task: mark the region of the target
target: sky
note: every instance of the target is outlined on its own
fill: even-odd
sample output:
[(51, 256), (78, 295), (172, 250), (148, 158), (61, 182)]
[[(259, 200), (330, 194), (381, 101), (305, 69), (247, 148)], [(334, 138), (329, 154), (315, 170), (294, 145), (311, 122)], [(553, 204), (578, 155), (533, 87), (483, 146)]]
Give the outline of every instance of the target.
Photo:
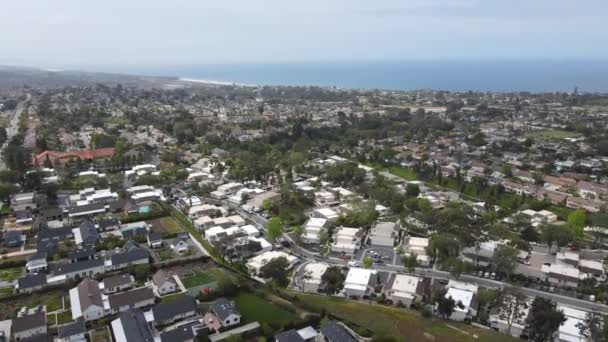
[(0, 64), (39, 66), (135, 65), (181, 65), (198, 64), (357, 61), (381, 61), (471, 59), (591, 59), (608, 60), (608, 0), (309, 0), (303, 1), (279, 0), (0, 0)]

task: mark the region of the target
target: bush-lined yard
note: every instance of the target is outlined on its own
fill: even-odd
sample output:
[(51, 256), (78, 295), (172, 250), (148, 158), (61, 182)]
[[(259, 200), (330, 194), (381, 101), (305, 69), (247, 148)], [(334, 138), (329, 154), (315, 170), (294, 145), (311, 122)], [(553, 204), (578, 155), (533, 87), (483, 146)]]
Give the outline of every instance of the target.
[(8, 268), (0, 269), (0, 280), (7, 281), (13, 281), (20, 277), (23, 273), (24, 270), (23, 267), (15, 267), (11, 268)]
[(245, 292), (241, 292), (235, 297), (231, 299), (234, 301), (238, 310), (242, 314), (244, 322), (250, 322), (257, 321), (261, 323), (267, 323), (273, 326), (282, 326), (290, 322), (299, 319), (296, 315), (254, 294)]
[(208, 284), (217, 280), (210, 272), (196, 272), (192, 275), (187, 277), (181, 280), (186, 288), (191, 288), (202, 285)]
[(174, 218), (169, 216), (170, 217), (164, 217), (156, 219), (151, 222), (152, 226), (152, 231), (165, 235), (173, 235), (181, 233), (185, 231), (181, 223)]
[(427, 342), (425, 341), (446, 342), (474, 341), (511, 342), (518, 341), (506, 335), (489, 330), (485, 330), (464, 324), (424, 318), (416, 312), (376, 304), (372, 305), (340, 298), (297, 293), (297, 295), (301, 302), (305, 303), (306, 307), (319, 312), (325, 310), (339, 318), (354, 323), (361, 327), (371, 330), (375, 336), (395, 336), (400, 341)]

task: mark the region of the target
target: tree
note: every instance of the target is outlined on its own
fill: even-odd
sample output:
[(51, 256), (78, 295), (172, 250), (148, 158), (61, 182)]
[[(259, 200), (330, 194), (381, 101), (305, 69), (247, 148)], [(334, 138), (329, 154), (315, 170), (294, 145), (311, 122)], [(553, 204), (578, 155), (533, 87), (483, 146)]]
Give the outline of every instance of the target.
[(362, 263), (363, 267), (368, 269), (372, 267), (373, 263), (373, 261), (370, 257), (366, 256), (362, 259)]
[(558, 311), (555, 304), (551, 300), (540, 297), (536, 297), (532, 304), (529, 312), (527, 321), (529, 329), (529, 336), (532, 341), (539, 342), (551, 341), (554, 333), (566, 319), (564, 314), (562, 311)]
[(321, 284), (325, 291), (328, 295), (332, 295), (337, 293), (341, 291), (344, 285), (345, 276), (339, 266), (331, 266), (326, 269), (325, 273), (321, 276)]
[(568, 227), (564, 225), (545, 225), (541, 227), (541, 237), (542, 241), (548, 245), (548, 252), (550, 253), (552, 245), (555, 243), (559, 246), (564, 246), (570, 242), (574, 240), (574, 235), (572, 230)]
[(524, 295), (520, 293), (516, 293), (512, 294), (504, 294), (500, 297), (499, 310), (499, 318), (504, 321), (507, 322), (508, 330), (507, 334), (510, 335), (513, 323), (517, 323), (526, 318), (527, 313), (527, 309), (529, 306), (528, 302), (528, 298)]
[(495, 272), (504, 274), (509, 279), (511, 275), (515, 269), (517, 265), (517, 259), (519, 252), (516, 248), (506, 245), (502, 245), (497, 248), (496, 253), (494, 253), (492, 265)]
[(129, 273), (133, 274), (135, 279), (141, 281), (146, 280), (149, 275), (151, 271), (151, 269), (150, 265), (145, 264), (142, 264), (138, 265), (133, 265), (132, 269), (130, 269)]
[(272, 217), (268, 222), (267, 231), (269, 239), (273, 242), (277, 240), (277, 238), (281, 236), (283, 232), (283, 224), (282, 220), (278, 217)]
[(288, 272), (289, 264), (288, 260), (284, 257), (279, 257), (271, 260), (261, 267), (259, 271), (260, 276), (265, 279), (271, 279), (276, 282), (280, 286), (286, 286), (288, 283), (288, 278), (287, 276)]
[(568, 225), (573, 232), (577, 237), (582, 238), (584, 234), (584, 230), (586, 218), (586, 214), (585, 210), (580, 210), (580, 209), (572, 212), (568, 215), (567, 219)]
[(437, 310), (440, 316), (445, 319), (449, 319), (449, 318), (452, 314), (453, 313), (456, 306), (456, 302), (455, 301), (451, 296), (446, 298), (445, 296), (438, 298), (437, 305)]
[(417, 256), (416, 254), (412, 253), (410, 255), (406, 255), (402, 256), (401, 260), (404, 266), (408, 271), (408, 273), (413, 273), (413, 272), (418, 265)]
[(294, 235), (295, 240), (299, 242), (301, 241), (301, 238), (304, 232), (304, 230), (302, 226), (301, 225), (297, 225), (292, 228), (292, 231)]
[(420, 189), (418, 185), (416, 184), (408, 183), (406, 186), (406, 195), (409, 197), (417, 197), (420, 193)]
[(442, 264), (443, 267), (450, 272), (451, 275), (456, 278), (459, 278), (462, 273), (466, 272), (467, 268), (467, 264), (459, 258), (457, 257), (453, 257), (446, 259)]
[(592, 312), (587, 312), (584, 322), (580, 322), (576, 325), (579, 330), (579, 333), (590, 341), (599, 342), (608, 342), (608, 315), (602, 315)]

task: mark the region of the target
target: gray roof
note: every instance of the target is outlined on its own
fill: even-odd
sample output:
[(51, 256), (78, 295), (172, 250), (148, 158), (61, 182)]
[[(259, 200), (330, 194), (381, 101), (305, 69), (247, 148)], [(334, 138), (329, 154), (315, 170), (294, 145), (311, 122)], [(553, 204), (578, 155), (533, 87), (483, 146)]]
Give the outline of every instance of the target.
[(27, 331), (27, 330), (42, 326), (46, 326), (46, 314), (43, 310), (33, 314), (15, 318), (12, 322), (12, 330), (17, 333), (20, 332)]
[(154, 340), (151, 330), (145, 319), (144, 314), (140, 310), (134, 309), (130, 309), (120, 314), (119, 319), (122, 325), (123, 331), (127, 341), (132, 342), (153, 342)]
[(321, 332), (328, 342), (358, 342), (355, 338), (347, 332), (345, 328), (334, 321), (330, 321), (321, 326)]
[(155, 298), (154, 294), (151, 288), (143, 287), (123, 292), (108, 296), (108, 300), (111, 308), (118, 308), (124, 306), (138, 303), (146, 300)]
[(124, 274), (120, 274), (109, 277), (103, 279), (104, 288), (107, 289), (113, 288), (119, 286), (128, 285), (133, 283), (133, 279), (129, 273), (122, 273)]
[(148, 235), (148, 237), (149, 241), (153, 242), (158, 241), (162, 241), (162, 234), (155, 232), (150, 232)]
[(79, 227), (80, 232), (83, 243), (92, 244), (96, 243), (100, 240), (100, 236), (95, 226), (92, 222), (88, 221), (84, 221), (86, 222), (81, 223)]
[(49, 268), (52, 274), (56, 275), (60, 275), (67, 274), (75, 272), (79, 272), (90, 269), (104, 266), (104, 260), (100, 259), (92, 259), (71, 263), (62, 263), (50, 264)]
[(18, 286), (19, 289), (23, 289), (36, 287), (39, 286), (43, 286), (47, 284), (47, 278), (46, 274), (42, 273), (37, 273), (35, 274), (29, 274), (17, 280)]
[(193, 326), (196, 322), (191, 323), (180, 326), (177, 328), (160, 334), (161, 342), (184, 342), (193, 339), (195, 335)]
[(221, 320), (225, 320), (227, 318), (232, 314), (236, 315), (241, 316), (240, 314), (233, 304), (225, 298), (220, 298), (213, 303), (212, 308), (215, 313)]
[(60, 338), (64, 338), (76, 335), (85, 333), (86, 331), (85, 324), (84, 320), (79, 319), (75, 321), (74, 322), (63, 325), (58, 328), (58, 337)]
[(120, 252), (112, 255), (111, 258), (112, 265), (117, 265), (134, 262), (135, 261), (149, 258), (149, 255), (147, 251), (138, 247), (125, 252)]
[(91, 204), (84, 205), (78, 206), (73, 206), (68, 208), (69, 215), (70, 214), (77, 214), (92, 211), (96, 211), (105, 210), (105, 205), (102, 203), (93, 203)]
[(91, 247), (89, 248), (82, 248), (74, 250), (68, 253), (68, 259), (77, 259), (88, 258), (92, 256), (96, 255), (97, 252), (95, 248)]
[(43, 251), (39, 251), (41, 252), (37, 252), (29, 256), (27, 259), (28, 263), (29, 261), (38, 260), (46, 260), (47, 258), (47, 253)]
[(73, 233), (72, 228), (68, 227), (64, 227), (62, 228), (55, 228), (51, 229), (51, 228), (44, 230), (38, 234), (38, 240), (56, 239), (61, 240), (65, 239), (65, 238), (73, 236)]
[(89, 307), (94, 305), (103, 308), (103, 300), (99, 288), (99, 284), (97, 281), (87, 278), (86, 278), (77, 285), (77, 290), (81, 309), (84, 311)]
[(298, 333), (295, 329), (291, 329), (280, 333), (276, 335), (275, 336), (276, 342), (305, 342), (305, 341)]
[(158, 286), (162, 286), (165, 282), (169, 282), (175, 284), (176, 284), (176, 282), (172, 276), (165, 270), (164, 269), (160, 269), (153, 275), (152, 279), (155, 285)]
[(104, 230), (108, 228), (109, 227), (118, 226), (120, 225), (120, 221), (118, 219), (112, 218), (110, 219), (103, 219), (98, 222), (98, 225), (101, 230)]
[(180, 298), (171, 301), (157, 304), (152, 309), (155, 321), (160, 322), (170, 320), (176, 316), (184, 314), (192, 311), (196, 312), (197, 305), (196, 301), (193, 297), (186, 295), (178, 297)]

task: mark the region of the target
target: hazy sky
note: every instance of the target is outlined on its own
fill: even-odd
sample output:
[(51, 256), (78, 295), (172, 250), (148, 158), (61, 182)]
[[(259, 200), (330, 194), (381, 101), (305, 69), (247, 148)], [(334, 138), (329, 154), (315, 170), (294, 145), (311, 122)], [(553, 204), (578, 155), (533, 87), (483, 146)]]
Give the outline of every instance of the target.
[(73, 66), (126, 64), (192, 64), (246, 62), (336, 61), (483, 58), (608, 59), (608, 0), (299, 0), (25, 0), (0, 0), (0, 64), (51, 66)]

